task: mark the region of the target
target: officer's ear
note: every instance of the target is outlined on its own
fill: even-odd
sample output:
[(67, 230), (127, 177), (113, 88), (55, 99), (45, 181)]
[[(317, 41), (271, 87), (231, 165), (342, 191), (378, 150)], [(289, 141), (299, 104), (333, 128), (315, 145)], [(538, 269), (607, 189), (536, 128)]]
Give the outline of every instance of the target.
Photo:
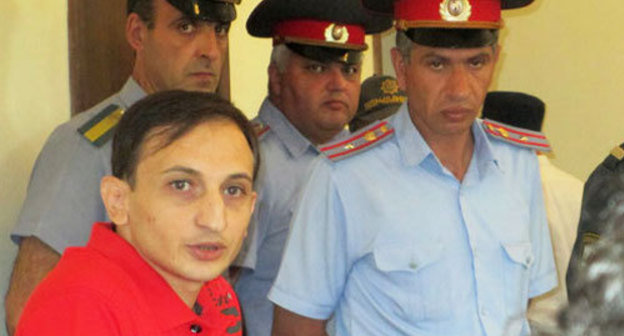
[(125, 32), (127, 41), (130, 45), (135, 51), (142, 49), (142, 44), (145, 34), (145, 32), (149, 29), (146, 23), (140, 18), (138, 14), (134, 13), (130, 13), (127, 18), (126, 24), (126, 28)]
[(268, 67), (269, 87), (269, 94), (274, 104), (278, 104), (279, 99), (280, 100), (282, 88), (281, 77), (281, 73), (278, 68), (276, 64), (272, 62)]
[(106, 176), (102, 178), (100, 186), (100, 194), (108, 214), (111, 221), (117, 225), (125, 225), (128, 221), (128, 210), (129, 196), (131, 192), (131, 188), (128, 183), (113, 176)]
[(395, 47), (391, 49), (391, 58), (395, 71), (397, 81), (398, 85), (401, 90), (406, 91), (406, 78), (407, 64), (408, 60), (405, 60), (399, 49)]

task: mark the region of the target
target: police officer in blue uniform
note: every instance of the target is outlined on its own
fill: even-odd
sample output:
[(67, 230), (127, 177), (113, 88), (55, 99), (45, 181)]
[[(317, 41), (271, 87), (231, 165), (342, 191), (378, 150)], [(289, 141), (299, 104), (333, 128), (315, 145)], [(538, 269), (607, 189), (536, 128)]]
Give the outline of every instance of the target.
[(276, 304), (273, 335), (415, 335), (529, 335), (529, 327), (525, 317), (528, 300), (552, 289), (557, 281), (541, 189), (539, 169), (530, 134), (477, 119), (493, 74), (499, 51), (497, 41), (501, 8), (527, 5), (530, 1), (453, 0), (373, 0), (376, 9), (394, 9), (397, 28), (397, 46), (391, 52), (399, 86), (407, 93), (407, 102), (391, 118), (368, 126), (349, 137), (323, 146), (324, 156), (317, 160), (298, 201), (280, 270), (268, 297)]
[(6, 299), (7, 326), (11, 334), (27, 298), (32, 290), (56, 263), (64, 249), (69, 246), (84, 245), (89, 237), (92, 222), (108, 221), (99, 193), (100, 177), (110, 174), (110, 140), (116, 124), (126, 108), (147, 94), (168, 89), (181, 89), (213, 92), (217, 87), (226, 53), (229, 26), (236, 16), (235, 4), (241, 0), (129, 0), (126, 33), (128, 42), (135, 51), (135, 62), (132, 75), (120, 91), (95, 106), (58, 127), (47, 140), (34, 166), (26, 197), (11, 237), (14, 242), (20, 245)]
[(376, 17), (364, 11), (358, 0), (339, 1), (317, 0), (296, 1), (278, 0), (264, 0), (254, 9), (247, 22), (247, 30), (253, 36), (273, 39), (273, 48), (269, 68), (269, 91), (256, 119), (262, 160), (257, 182), (258, 196), (255, 212), (250, 225), (249, 240), (239, 259), (240, 276), (234, 287), (241, 303), (248, 336), (270, 336), (273, 316), (273, 305), (266, 296), (277, 273), (288, 232), (295, 201), (301, 187), (305, 181), (312, 161), (320, 155), (322, 144), (347, 135), (345, 127), (356, 111), (360, 89), (360, 76), (363, 53), (366, 48), (365, 34), (381, 32), (392, 27), (389, 17)]

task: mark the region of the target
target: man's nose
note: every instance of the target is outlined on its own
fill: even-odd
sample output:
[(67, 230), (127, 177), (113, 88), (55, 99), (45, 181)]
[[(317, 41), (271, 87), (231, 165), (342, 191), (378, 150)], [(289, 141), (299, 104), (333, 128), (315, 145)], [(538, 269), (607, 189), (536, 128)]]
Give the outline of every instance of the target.
[(226, 228), (225, 211), (225, 206), (223, 198), (221, 196), (220, 192), (213, 192), (205, 194), (198, 204), (196, 219), (196, 225), (203, 227), (215, 232), (221, 232)]

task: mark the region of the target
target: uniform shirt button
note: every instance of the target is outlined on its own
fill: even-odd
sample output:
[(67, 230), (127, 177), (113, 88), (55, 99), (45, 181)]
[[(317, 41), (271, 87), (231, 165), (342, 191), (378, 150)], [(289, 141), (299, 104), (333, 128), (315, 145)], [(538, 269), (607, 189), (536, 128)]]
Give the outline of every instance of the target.
[(190, 331), (195, 334), (197, 334), (201, 333), (202, 329), (200, 325), (197, 325), (195, 324), (190, 326)]

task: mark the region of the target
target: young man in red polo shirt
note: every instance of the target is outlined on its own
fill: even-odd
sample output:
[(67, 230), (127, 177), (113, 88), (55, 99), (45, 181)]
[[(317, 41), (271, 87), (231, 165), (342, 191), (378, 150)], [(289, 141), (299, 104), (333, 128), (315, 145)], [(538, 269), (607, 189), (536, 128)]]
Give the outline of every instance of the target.
[(101, 195), (112, 223), (95, 223), (88, 246), (67, 249), (56, 267), (35, 291), (29, 300), (18, 325), (17, 335), (242, 335), (242, 324), (238, 301), (230, 285), (220, 276), (239, 251), (256, 198), (253, 183), (258, 162), (255, 138), (246, 118), (231, 104), (210, 93), (171, 91), (156, 94), (143, 99), (129, 109), (118, 124), (112, 148), (112, 176), (105, 176), (101, 183)]

